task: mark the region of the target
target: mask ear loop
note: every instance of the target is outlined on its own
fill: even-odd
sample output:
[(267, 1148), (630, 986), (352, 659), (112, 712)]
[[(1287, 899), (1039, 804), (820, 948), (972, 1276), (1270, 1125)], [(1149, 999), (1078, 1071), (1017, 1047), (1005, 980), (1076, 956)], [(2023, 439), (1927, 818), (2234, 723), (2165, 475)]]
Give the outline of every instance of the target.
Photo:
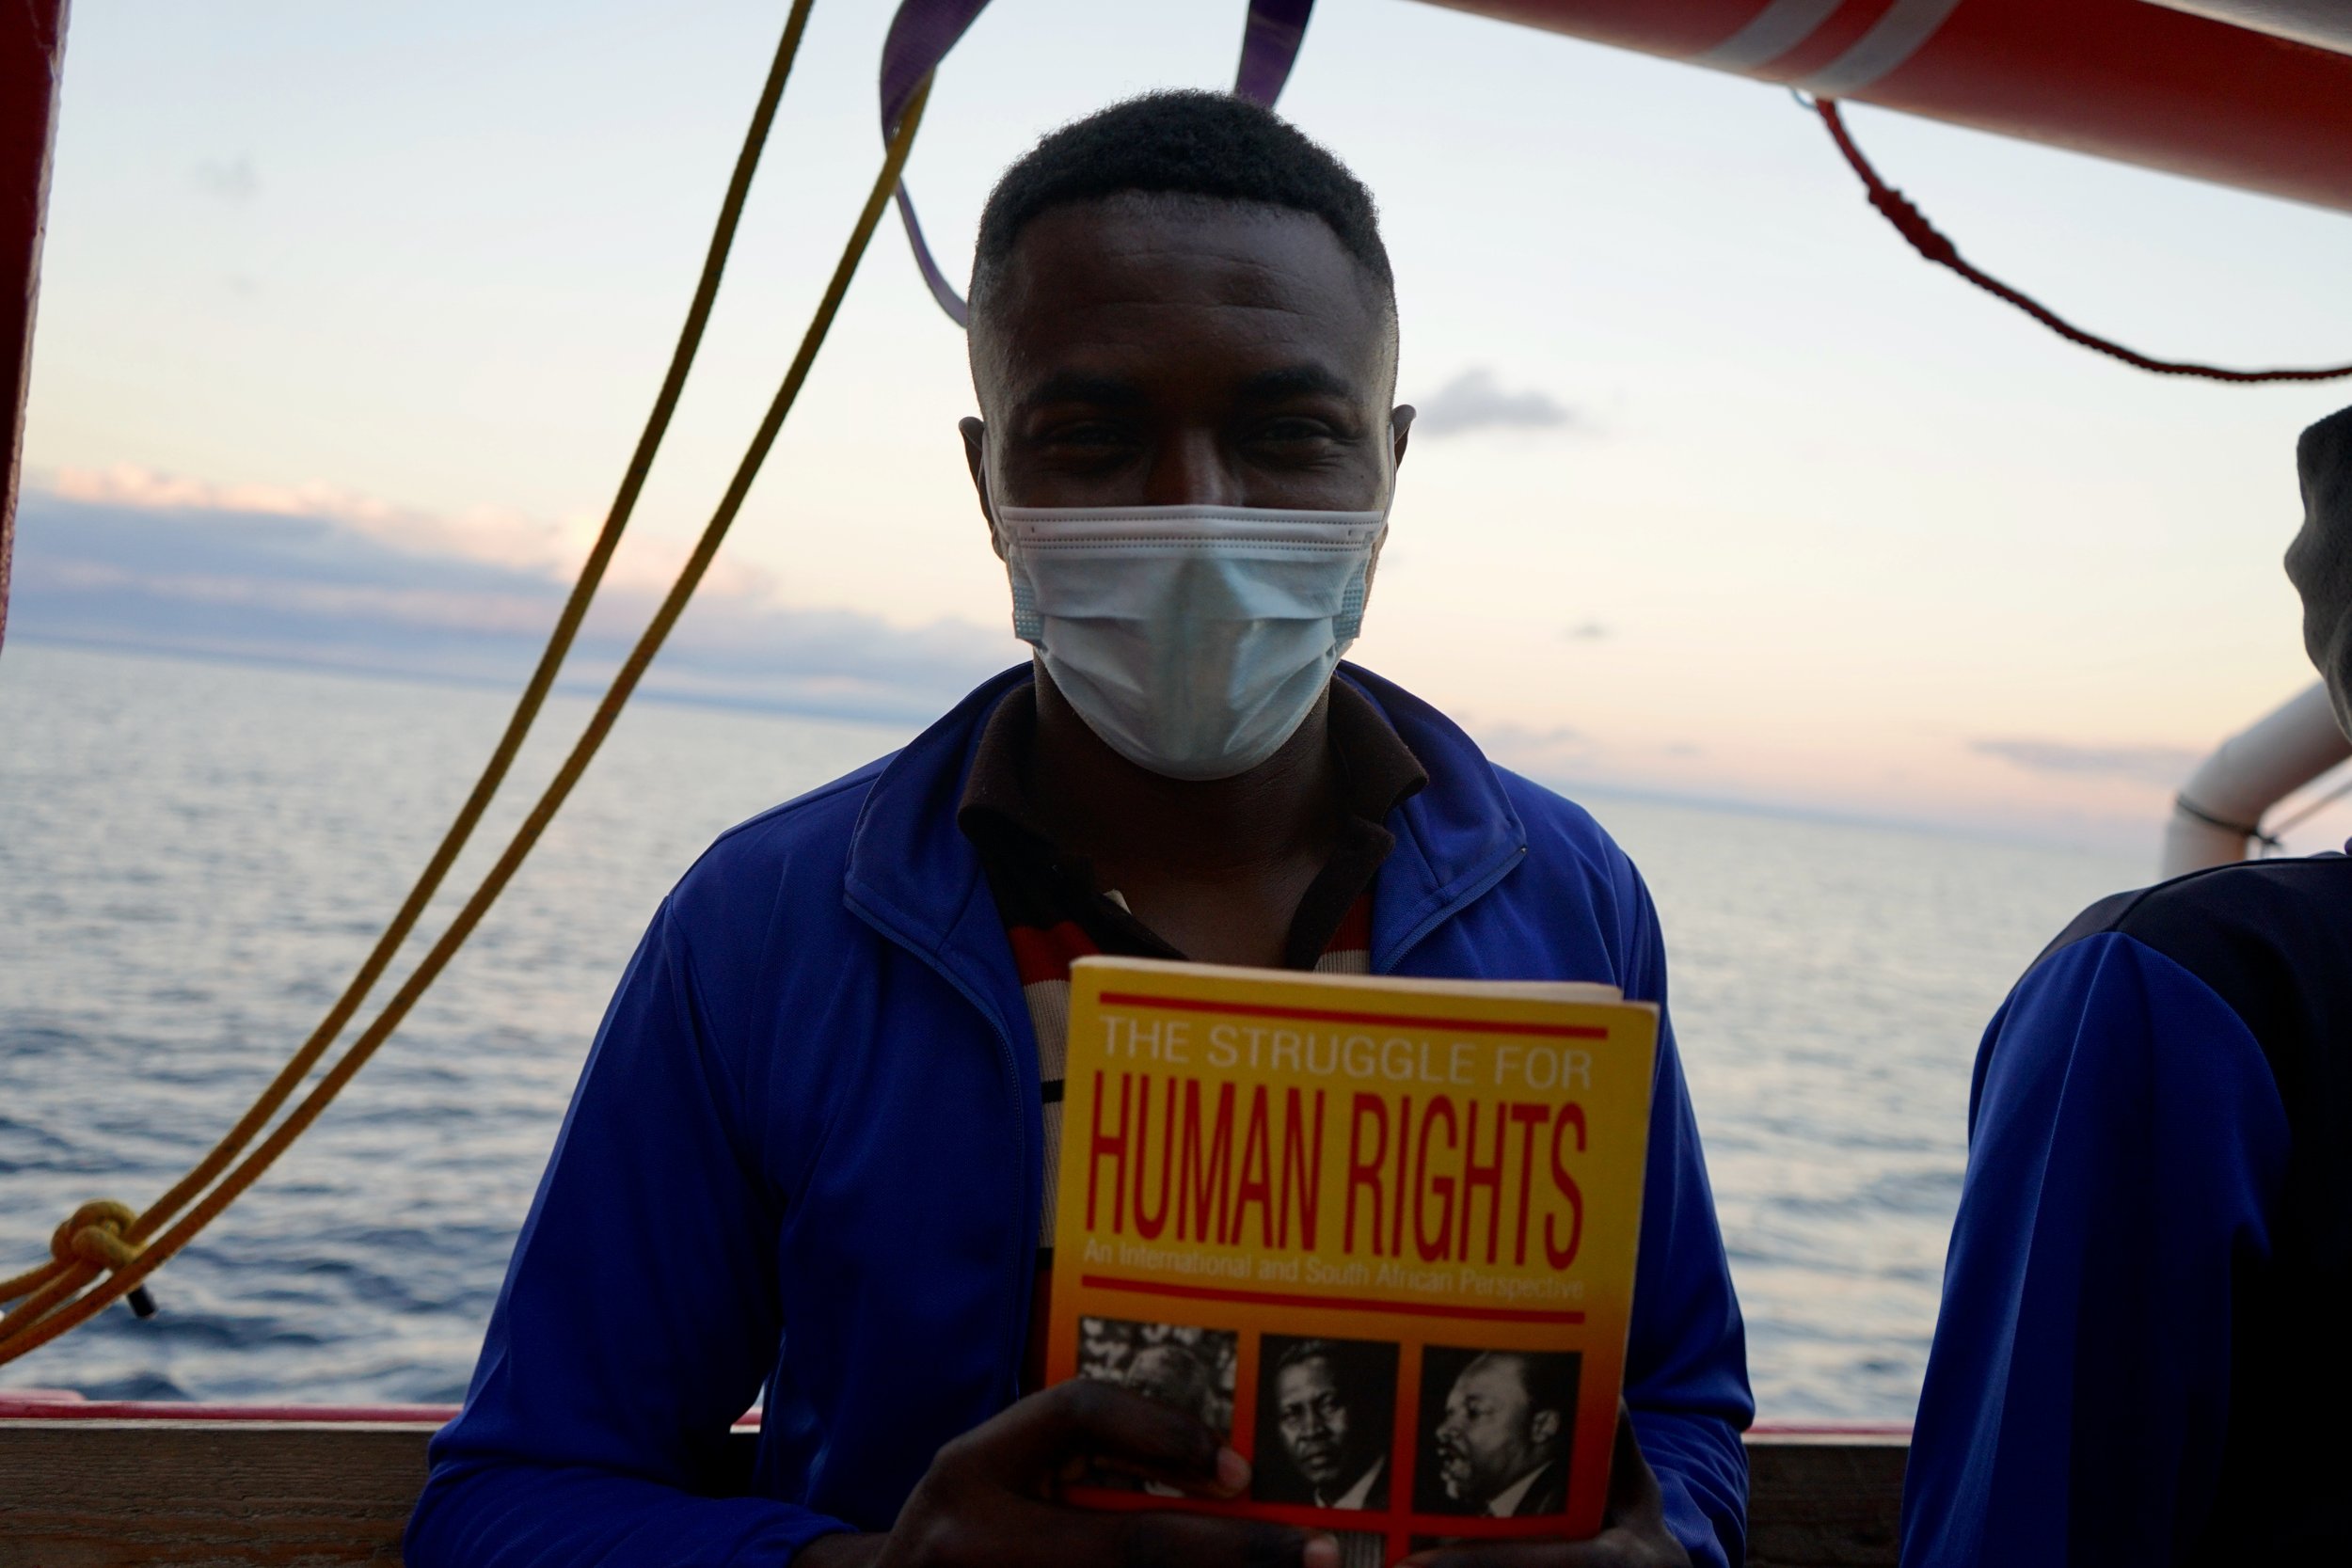
[(1025, 576), (1014, 562), (1009, 547), (1007, 556), (1009, 578), (1011, 586), (1013, 631), (1016, 638), (1033, 646), (1042, 647), (1041, 617), (1036, 606), (1034, 593)]
[(1042, 648), (1042, 622), (1036, 604), (1034, 590), (1025, 574), (1014, 538), (1004, 523), (995, 502), (995, 487), (992, 482), (985, 486), (984, 496), (988, 517), (1006, 565), (1012, 604), (1012, 630), (1016, 639), (1038, 648)]
[(1334, 621), (1334, 639), (1342, 643), (1354, 641), (1359, 634), (1375, 557), (1368, 556), (1362, 571), (1355, 575), (1344, 592), (1339, 612)]
[(1335, 640), (1343, 643), (1352, 642), (1359, 636), (1363, 615), (1379, 555), (1389, 531), (1389, 520), (1395, 498), (1397, 468), (1392, 439), (1387, 450), (1387, 494), (1380, 510), (1381, 525), (1374, 538), (1363, 568), (1344, 593), (1340, 610), (1334, 621)]

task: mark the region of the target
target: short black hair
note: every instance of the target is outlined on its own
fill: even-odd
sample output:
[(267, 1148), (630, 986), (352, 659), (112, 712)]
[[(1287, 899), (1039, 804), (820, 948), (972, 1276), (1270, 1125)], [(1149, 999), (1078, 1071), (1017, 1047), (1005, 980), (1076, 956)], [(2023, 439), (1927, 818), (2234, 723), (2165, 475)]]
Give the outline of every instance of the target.
[(1564, 1426), (1573, 1424), (1580, 1383), (1581, 1356), (1573, 1353), (1536, 1353), (1508, 1351), (1489, 1353), (1497, 1360), (1509, 1360), (1516, 1365), (1521, 1385), (1528, 1396), (1530, 1414), (1549, 1409), (1559, 1415)]
[[(1311, 1338), (1291, 1340), (1273, 1361), (1267, 1386), (1284, 1371), (1312, 1361), (1323, 1361), (1329, 1370), (1344, 1402), (1359, 1412), (1377, 1415), (1383, 1421), (1393, 1407), (1392, 1383), (1395, 1370), (1396, 1347), (1385, 1343)], [(1279, 1337), (1268, 1336), (1265, 1348), (1270, 1351), (1280, 1341)]]
[[(1277, 1358), (1273, 1370), (1276, 1374), (1310, 1361), (1321, 1360), (1332, 1369), (1341, 1382), (1352, 1384), (1356, 1373), (1360, 1371), (1361, 1354), (1354, 1344), (1323, 1338), (1311, 1338), (1294, 1340)], [(1351, 1386), (1349, 1392), (1357, 1391)]]
[(1174, 195), (1269, 205), (1318, 216), (1376, 283), (1382, 298), (1393, 311), (1393, 277), (1372, 194), (1336, 156), (1266, 108), (1229, 94), (1191, 89), (1158, 91), (1125, 100), (1053, 132), (1007, 169), (992, 192), (979, 221), (972, 285), (976, 311), (1026, 225), (1050, 209), (1129, 193)]

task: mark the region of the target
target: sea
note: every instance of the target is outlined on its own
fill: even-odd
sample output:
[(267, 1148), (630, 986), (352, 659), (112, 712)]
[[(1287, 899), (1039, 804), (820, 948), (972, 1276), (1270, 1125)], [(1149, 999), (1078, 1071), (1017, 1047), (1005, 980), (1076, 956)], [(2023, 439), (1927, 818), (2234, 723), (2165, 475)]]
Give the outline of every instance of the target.
[[(0, 662), (0, 1275), (44, 1259), (50, 1228), (85, 1199), (149, 1200), (203, 1153), (324, 1013), (424, 861), (509, 711), (511, 690), (16, 642)], [(632, 707), (528, 865), (437, 987), (315, 1129), (260, 1184), (152, 1281), (160, 1314), (142, 1322), (121, 1307), (0, 1371), (0, 1388), (71, 1388), (94, 1398), (298, 1402), (453, 1402), (461, 1397), (514, 1239), (606, 1000), (658, 899), (719, 831), (901, 744), (907, 728), (647, 702)], [(1602, 794), (1581, 796), (1643, 867), (1661, 911), (1672, 969), (1672, 1006), (1746, 1323), (1763, 1419), (1907, 1421), (1915, 1404), (1962, 1172), (1970, 1066), (1981, 1029), (2017, 973), (2092, 897), (2148, 879), (2145, 858)], [(588, 712), (585, 697), (559, 695), (477, 843), (499, 845)], [(490, 858), (475, 849), (450, 884), (467, 888)], [(457, 901), (445, 893), (424, 923), (437, 931)]]

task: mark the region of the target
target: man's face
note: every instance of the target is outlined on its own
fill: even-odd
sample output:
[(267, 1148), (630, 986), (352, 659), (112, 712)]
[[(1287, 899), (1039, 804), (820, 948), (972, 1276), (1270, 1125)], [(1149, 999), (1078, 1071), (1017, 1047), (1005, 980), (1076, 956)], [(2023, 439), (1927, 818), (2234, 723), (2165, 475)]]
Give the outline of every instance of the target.
[(1326, 1492), (1355, 1480), (1362, 1471), (1361, 1450), (1372, 1434), (1362, 1432), (1327, 1359), (1312, 1357), (1279, 1370), (1276, 1386), (1278, 1425), (1287, 1451), (1298, 1471), (1315, 1489)]
[(1386, 303), (1327, 227), (1312, 215), (1255, 205), (1192, 198), (1121, 197), (1050, 209), (1024, 229), (972, 329), (973, 372), (986, 421), (963, 421), (969, 459), (985, 501), (1019, 506), (1227, 505), (1355, 511), (1383, 509), (1412, 411), (1391, 409), (1395, 340)]
[(1507, 1358), (1486, 1356), (1472, 1362), (1454, 1381), (1435, 1436), (1441, 1482), (1449, 1498), (1484, 1503), (1549, 1459), (1560, 1418), (1555, 1411), (1533, 1411), (1518, 1365)]

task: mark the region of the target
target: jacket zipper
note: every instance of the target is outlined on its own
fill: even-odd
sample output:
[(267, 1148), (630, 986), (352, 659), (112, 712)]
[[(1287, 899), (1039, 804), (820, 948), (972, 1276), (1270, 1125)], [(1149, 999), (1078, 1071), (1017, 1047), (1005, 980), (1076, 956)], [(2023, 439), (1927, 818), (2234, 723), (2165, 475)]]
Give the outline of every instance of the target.
[[(952, 987), (987, 1022), (1000, 1048), (1000, 1063), (1009, 1077), (1016, 1115), (1012, 1117), (1015, 1149), (1025, 1178), (1032, 1167), (1019, 1065), (1010, 1032), (980, 994), (939, 957), (919, 945), (853, 895), (847, 899), (851, 909), (882, 935), (923, 961)], [(1028, 1323), (1034, 1312), (1036, 1216), (1042, 1212), (1040, 1194), (1026, 1193), (1031, 1240), (1025, 1250), (1017, 1242), (1012, 1262), (1014, 1311), (1009, 1339), (1010, 1358), (1000, 1366), (1000, 1383), (1019, 1398), (1021, 1367), (1026, 1349)], [(1016, 1227), (1016, 1237), (1025, 1233)]]

